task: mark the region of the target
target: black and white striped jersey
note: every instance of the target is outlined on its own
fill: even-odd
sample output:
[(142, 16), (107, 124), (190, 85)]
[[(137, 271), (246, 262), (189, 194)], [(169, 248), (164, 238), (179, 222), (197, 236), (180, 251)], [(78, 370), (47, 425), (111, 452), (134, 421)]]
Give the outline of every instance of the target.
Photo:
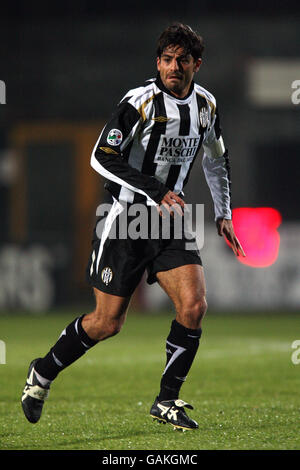
[(189, 178), (190, 172), (202, 145), (204, 152), (202, 163), (206, 180), (213, 198), (216, 218), (220, 217), (231, 218), (229, 162), (221, 134), (219, 114), (214, 96), (201, 86), (192, 82), (188, 95), (182, 99), (178, 99), (165, 88), (159, 75), (155, 78), (148, 80), (144, 85), (129, 91), (120, 102), (114, 114), (104, 128), (93, 150), (91, 158), (91, 166), (109, 181), (105, 185), (115, 199), (129, 203), (144, 202), (148, 205), (159, 204), (168, 190), (183, 194), (183, 189)]

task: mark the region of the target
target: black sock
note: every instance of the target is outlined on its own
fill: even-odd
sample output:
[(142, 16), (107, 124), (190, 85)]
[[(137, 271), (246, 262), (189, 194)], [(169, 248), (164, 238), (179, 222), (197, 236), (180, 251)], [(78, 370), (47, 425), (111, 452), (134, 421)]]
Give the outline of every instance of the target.
[(84, 316), (83, 314), (81, 317), (77, 318), (64, 329), (56, 343), (50, 350), (45, 357), (38, 361), (35, 367), (36, 372), (48, 380), (54, 380), (59, 372), (77, 360), (90, 348), (95, 345), (99, 341), (92, 340), (84, 330), (81, 323)]
[(190, 369), (198, 349), (200, 337), (202, 332), (201, 328), (197, 329), (188, 329), (174, 320), (172, 323), (170, 332), (166, 344), (166, 349), (167, 359), (165, 369), (161, 380), (159, 398), (160, 401), (178, 398), (180, 389)]

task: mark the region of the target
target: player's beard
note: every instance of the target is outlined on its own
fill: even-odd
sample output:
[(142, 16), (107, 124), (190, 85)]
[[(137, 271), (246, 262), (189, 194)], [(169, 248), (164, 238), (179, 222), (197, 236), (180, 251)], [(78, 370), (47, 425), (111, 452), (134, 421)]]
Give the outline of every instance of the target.
[(188, 80), (183, 76), (184, 77), (180, 77), (179, 80), (173, 81), (167, 81), (167, 87), (169, 90), (170, 91), (177, 95), (181, 95), (181, 94), (188, 84)]

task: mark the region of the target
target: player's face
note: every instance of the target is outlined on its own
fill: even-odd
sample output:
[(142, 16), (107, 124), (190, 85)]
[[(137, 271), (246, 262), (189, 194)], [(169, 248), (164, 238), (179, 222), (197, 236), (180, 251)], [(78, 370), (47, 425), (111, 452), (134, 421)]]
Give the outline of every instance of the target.
[(160, 57), (157, 58), (157, 68), (160, 73), (161, 80), (166, 88), (179, 98), (183, 98), (188, 92), (195, 73), (199, 70), (202, 61), (200, 58), (196, 60), (190, 54), (186, 54), (183, 48), (179, 46), (175, 46), (169, 45), (163, 52)]

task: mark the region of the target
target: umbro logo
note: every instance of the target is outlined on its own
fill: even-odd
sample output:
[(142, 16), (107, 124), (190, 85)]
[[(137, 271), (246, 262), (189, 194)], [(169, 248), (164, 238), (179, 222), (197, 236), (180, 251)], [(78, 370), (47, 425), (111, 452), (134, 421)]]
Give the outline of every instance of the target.
[(170, 119), (170, 118), (163, 116), (159, 116), (151, 119), (153, 120), (153, 121), (162, 123), (165, 122), (169, 121)]

